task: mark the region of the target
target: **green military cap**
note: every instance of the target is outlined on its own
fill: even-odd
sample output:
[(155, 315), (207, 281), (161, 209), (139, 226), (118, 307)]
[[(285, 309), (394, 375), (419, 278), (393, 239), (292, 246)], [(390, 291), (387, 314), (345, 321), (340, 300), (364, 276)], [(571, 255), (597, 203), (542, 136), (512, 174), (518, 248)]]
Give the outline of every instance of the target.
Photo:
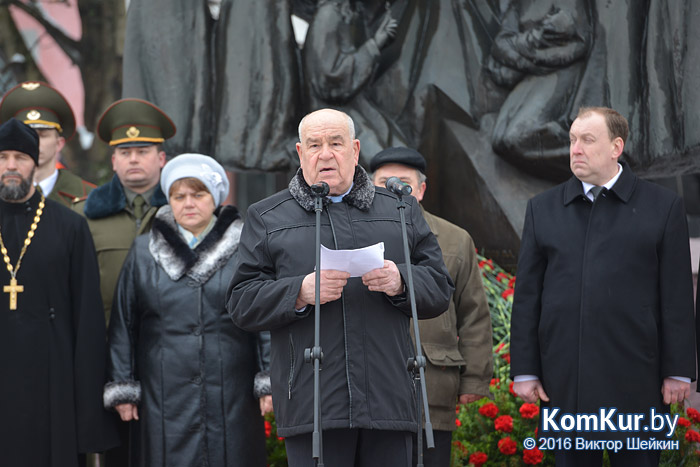
[(132, 98), (125, 98), (117, 101), (108, 107), (100, 118), (98, 125), (98, 136), (110, 145), (123, 147), (134, 146), (147, 146), (161, 143), (175, 134), (176, 128), (173, 122), (163, 111), (153, 104), (144, 100)]
[(36, 80), (19, 84), (7, 92), (0, 103), (0, 121), (4, 122), (12, 118), (19, 120), (35, 129), (55, 128), (67, 141), (74, 135), (76, 126), (74, 114), (69, 104), (62, 94), (48, 84)]

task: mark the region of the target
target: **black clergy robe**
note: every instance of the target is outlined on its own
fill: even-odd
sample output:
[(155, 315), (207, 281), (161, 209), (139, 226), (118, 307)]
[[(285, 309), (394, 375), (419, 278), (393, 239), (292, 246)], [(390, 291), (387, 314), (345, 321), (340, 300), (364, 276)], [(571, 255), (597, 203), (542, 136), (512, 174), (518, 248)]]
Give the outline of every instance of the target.
[[(105, 325), (99, 285), (99, 272), (92, 240), (85, 219), (50, 199), (46, 204), (33, 239), (26, 252), (16, 277), (25, 290), (17, 295), (17, 310), (10, 310), (8, 293), (2, 292), (11, 277), (4, 263), (0, 269), (0, 412), (0, 466), (71, 467), (78, 465), (78, 452), (100, 452), (117, 444), (112, 419), (102, 406), (106, 354)], [(28, 202), (10, 203), (0, 200), (0, 229), (11, 263), (15, 266), (40, 200), (36, 192)]]

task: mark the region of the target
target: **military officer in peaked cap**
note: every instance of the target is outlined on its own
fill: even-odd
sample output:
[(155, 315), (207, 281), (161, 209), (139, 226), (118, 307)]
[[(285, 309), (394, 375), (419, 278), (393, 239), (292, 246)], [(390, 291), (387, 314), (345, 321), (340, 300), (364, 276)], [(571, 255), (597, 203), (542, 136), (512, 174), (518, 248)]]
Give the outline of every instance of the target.
[[(77, 203), (74, 208), (85, 215), (95, 244), (100, 269), (101, 289), (106, 321), (109, 320), (114, 290), (124, 261), (136, 236), (149, 231), (157, 209), (168, 202), (160, 187), (160, 172), (166, 161), (166, 155), (162, 147), (163, 142), (174, 135), (176, 130), (174, 123), (164, 112), (152, 103), (140, 99), (126, 98), (117, 101), (108, 107), (100, 118), (97, 130), (99, 137), (113, 148), (111, 158), (114, 175), (111, 181), (93, 190), (84, 202)], [(128, 465), (128, 424), (121, 431), (122, 447), (107, 452), (105, 460), (108, 467)]]
[(54, 88), (43, 82), (33, 81), (19, 84), (7, 92), (0, 103), (0, 122), (5, 122), (12, 118), (19, 120), (36, 130), (40, 138), (39, 160), (33, 181), (40, 187), (43, 194), (48, 198), (68, 206), (86, 198), (95, 185), (82, 179), (65, 168), (58, 161), (59, 153), (66, 143), (74, 135), (76, 126), (73, 112), (67, 100)]
[(121, 267), (135, 237), (150, 230), (151, 221), (158, 208), (168, 202), (160, 187), (160, 171), (167, 159), (161, 144), (176, 133), (175, 125), (165, 113), (152, 103), (143, 100), (130, 98), (119, 100), (108, 107), (100, 118), (97, 130), (99, 137), (113, 148), (111, 158), (114, 175), (111, 181), (93, 190), (84, 202), (76, 204), (75, 209), (86, 216), (95, 241), (101, 272), (103, 298), (107, 320), (111, 309), (112, 295)]

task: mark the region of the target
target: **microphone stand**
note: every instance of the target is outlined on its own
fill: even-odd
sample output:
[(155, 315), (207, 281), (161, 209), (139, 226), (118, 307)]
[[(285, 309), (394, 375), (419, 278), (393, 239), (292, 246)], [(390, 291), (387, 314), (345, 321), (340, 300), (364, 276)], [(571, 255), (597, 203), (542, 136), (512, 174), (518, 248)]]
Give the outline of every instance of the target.
[(320, 238), (321, 215), (323, 208), (323, 199), (329, 194), (329, 185), (323, 181), (310, 187), (314, 193), (315, 200), (314, 209), (316, 214), (315, 233), (315, 313), (314, 346), (311, 348), (306, 348), (304, 353), (306, 363), (313, 363), (314, 367), (314, 430), (312, 436), (312, 458), (317, 460), (316, 465), (319, 467), (324, 467), (323, 459), (321, 413), (320, 372), (323, 355), (320, 343), (320, 250), (321, 243)]
[(415, 299), (411, 260), (408, 244), (405, 215), (406, 204), (403, 200), (403, 194), (410, 194), (410, 186), (404, 184), (404, 189), (392, 189), (387, 182), (387, 188), (398, 196), (397, 205), (400, 215), (405, 262), (407, 266), (407, 291), (409, 295), (415, 336), (416, 356), (408, 359), (407, 370), (412, 373), (417, 387), (417, 404), (419, 427), (417, 438), (417, 467), (423, 467), (423, 460), (422, 427), (423, 409), (425, 414), (425, 424), (426, 444), (429, 449), (434, 449), (434, 440), (432, 426), (430, 419), (425, 378), (426, 359), (422, 352)]

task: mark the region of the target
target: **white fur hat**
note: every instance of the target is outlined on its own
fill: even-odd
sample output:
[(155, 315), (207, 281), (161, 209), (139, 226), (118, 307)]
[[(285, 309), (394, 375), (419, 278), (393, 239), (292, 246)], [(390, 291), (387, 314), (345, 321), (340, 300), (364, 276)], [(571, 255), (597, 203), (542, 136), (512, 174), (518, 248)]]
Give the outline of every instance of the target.
[(228, 195), (229, 189), (229, 182), (224, 168), (216, 161), (212, 158), (208, 156), (200, 154), (187, 153), (176, 156), (166, 164), (161, 173), (160, 183), (164, 194), (169, 197), (170, 188), (175, 181), (184, 178), (195, 178), (201, 181), (206, 186), (213, 198), (216, 206), (218, 206), (225, 200)]

